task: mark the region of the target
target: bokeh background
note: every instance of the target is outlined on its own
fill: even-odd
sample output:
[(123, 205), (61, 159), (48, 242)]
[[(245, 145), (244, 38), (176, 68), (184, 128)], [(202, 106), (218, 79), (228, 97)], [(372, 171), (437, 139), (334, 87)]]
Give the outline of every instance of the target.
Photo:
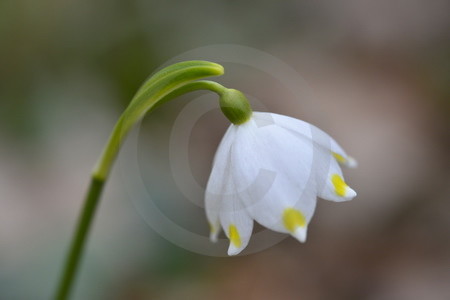
[[(114, 170), (101, 203), (72, 299), (390, 299), (450, 299), (450, 121), (450, 17), (450, 2), (445, 0), (317, 1), (156, 1), (134, 0), (61, 1), (1, 0), (0, 9), (0, 300), (49, 299), (54, 288), (88, 181), (88, 175), (115, 121), (145, 78), (166, 61), (188, 50), (215, 44), (238, 44), (258, 49), (279, 58), (302, 75), (315, 97), (292, 102), (276, 81), (248, 69), (234, 87), (257, 97), (268, 110), (307, 120), (330, 133), (359, 161), (360, 168), (345, 172), (347, 180), (359, 194), (354, 201), (341, 204), (320, 201), (309, 231), (309, 242), (301, 244), (290, 238), (262, 252), (232, 258), (203, 256), (175, 246), (154, 232), (137, 211), (121, 177), (127, 175), (126, 164)], [(200, 208), (187, 201), (174, 183), (170, 168), (168, 151), (171, 126), (190, 98), (186, 97), (171, 102), (144, 120), (140, 133), (140, 154), (145, 182), (163, 211), (177, 223), (207, 235), (207, 225)], [(191, 135), (189, 155), (194, 176), (200, 185), (205, 186), (214, 151), (228, 123), (216, 109), (201, 118)], [(231, 81), (241, 67), (229, 65), (225, 79)]]

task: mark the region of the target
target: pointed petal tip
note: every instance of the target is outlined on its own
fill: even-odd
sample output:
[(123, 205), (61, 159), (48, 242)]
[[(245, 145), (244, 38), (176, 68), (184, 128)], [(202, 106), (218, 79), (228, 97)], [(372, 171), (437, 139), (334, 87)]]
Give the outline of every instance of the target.
[(356, 190), (355, 192), (352, 188), (348, 187), (347, 188), (345, 198), (347, 200), (351, 200), (356, 196), (357, 196)]
[(348, 166), (346, 167), (352, 168), (356, 168), (358, 166), (358, 162), (352, 157), (348, 156), (346, 165)]
[(307, 227), (305, 226), (301, 226), (303, 227), (298, 227), (292, 234), (292, 236), (302, 243), (304, 243), (306, 242), (307, 234)]
[(218, 232), (210, 232), (210, 237), (209, 237), (211, 242), (216, 243), (218, 240)]
[(233, 245), (233, 243), (230, 243), (230, 245), (228, 249), (228, 252), (227, 252), (229, 256), (235, 256), (240, 253), (243, 249), (242, 247), (239, 248)]

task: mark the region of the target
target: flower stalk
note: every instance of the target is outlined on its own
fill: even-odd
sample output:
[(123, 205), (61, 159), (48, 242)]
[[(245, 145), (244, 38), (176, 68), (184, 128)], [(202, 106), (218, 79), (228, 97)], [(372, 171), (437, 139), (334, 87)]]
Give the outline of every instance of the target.
[(102, 192), (120, 148), (125, 138), (134, 125), (148, 113), (170, 100), (189, 92), (199, 90), (209, 90), (222, 96), (228, 89), (213, 81), (199, 80), (207, 77), (223, 75), (223, 66), (205, 61), (187, 61), (168, 66), (152, 76), (143, 84), (117, 122), (99, 159), (92, 172), (91, 180), (78, 221), (55, 295), (55, 300), (67, 300), (72, 289), (86, 242)]
[(79, 263), (89, 230), (91, 226), (100, 197), (104, 186), (105, 180), (103, 180), (92, 177), (80, 216), (68, 255), (65, 264), (64, 270), (62, 274), (55, 299), (60, 300), (67, 299), (75, 278)]

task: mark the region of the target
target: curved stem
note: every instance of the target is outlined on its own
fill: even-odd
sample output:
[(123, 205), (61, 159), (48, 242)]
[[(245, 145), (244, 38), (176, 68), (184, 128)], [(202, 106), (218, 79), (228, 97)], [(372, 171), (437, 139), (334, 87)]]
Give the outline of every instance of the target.
[(199, 61), (177, 63), (168, 67), (157, 73), (144, 84), (133, 99), (116, 124), (104, 149), (93, 171), (90, 183), (73, 237), (69, 252), (66, 258), (62, 274), (56, 291), (55, 300), (67, 300), (72, 288), (89, 232), (101, 194), (121, 145), (131, 127), (147, 113), (167, 101), (190, 91), (205, 89), (221, 94), (226, 88), (217, 83), (210, 81), (193, 81), (202, 77), (220, 75), (224, 71), (221, 66), (211, 63)]
[[(130, 128), (127, 124), (126, 120), (127, 114), (126, 110), (119, 119), (115, 126), (105, 147), (93, 171), (93, 176), (106, 181), (113, 163), (117, 155), (121, 145)], [(173, 90), (148, 106), (146, 113), (150, 112), (159, 107), (163, 104), (177, 97), (192, 91), (201, 90), (208, 90), (221, 95), (227, 88), (216, 82), (204, 80), (187, 83)]]
[(78, 268), (80, 259), (93, 218), (102, 192), (105, 181), (92, 177), (82, 210), (78, 222), (68, 255), (67, 254), (66, 262), (58, 287), (55, 297), (55, 300), (62, 300), (67, 299)]

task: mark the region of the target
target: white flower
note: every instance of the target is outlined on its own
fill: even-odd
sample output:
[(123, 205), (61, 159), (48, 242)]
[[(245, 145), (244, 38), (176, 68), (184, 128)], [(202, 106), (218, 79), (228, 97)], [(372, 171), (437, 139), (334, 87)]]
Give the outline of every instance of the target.
[(351, 200), (357, 193), (345, 183), (339, 163), (349, 167), (356, 167), (356, 161), (348, 156), (338, 144), (326, 133), (306, 122), (277, 114), (253, 112), (251, 118), (243, 124), (230, 126), (219, 146), (214, 159), (212, 170), (206, 189), (205, 204), (207, 218), (211, 229), (211, 240), (216, 241), (221, 227), (230, 241), (228, 255), (235, 255), (241, 252), (248, 244), (253, 228), (253, 220), (274, 231), (290, 234), (301, 242), (306, 240), (307, 227), (314, 213), (317, 197), (337, 202)]

